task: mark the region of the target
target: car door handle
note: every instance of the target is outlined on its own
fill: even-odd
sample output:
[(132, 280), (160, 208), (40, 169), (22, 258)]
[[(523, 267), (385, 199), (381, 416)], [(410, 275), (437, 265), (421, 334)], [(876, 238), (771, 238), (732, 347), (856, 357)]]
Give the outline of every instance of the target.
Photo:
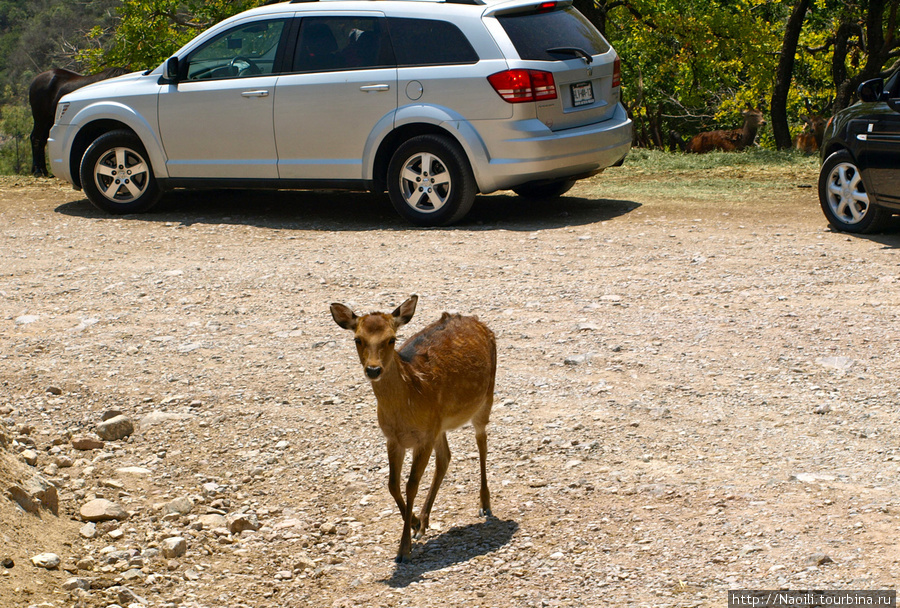
[(266, 97), (270, 94), (268, 90), (257, 90), (255, 91), (246, 91), (241, 93), (242, 97), (248, 98), (255, 97)]
[(376, 91), (390, 91), (390, 84), (373, 84), (371, 85), (364, 85), (360, 87), (360, 90), (365, 92)]

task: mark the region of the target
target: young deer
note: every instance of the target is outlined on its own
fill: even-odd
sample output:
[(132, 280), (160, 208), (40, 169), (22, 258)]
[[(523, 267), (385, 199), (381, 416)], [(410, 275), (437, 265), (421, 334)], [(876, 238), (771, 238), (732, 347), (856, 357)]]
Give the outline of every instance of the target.
[(807, 154), (811, 154), (817, 151), (821, 146), (825, 128), (827, 124), (827, 118), (820, 115), (811, 115), (807, 116), (801, 116), (801, 120), (805, 123), (803, 131), (794, 138), (794, 148)]
[[(334, 320), (341, 327), (354, 333), (358, 356), (376, 396), (378, 422), (386, 438), (389, 464), (389, 490), (405, 520), (396, 562), (409, 561), (413, 531), (419, 539), (428, 528), (431, 509), (450, 460), (450, 451), (445, 431), (458, 428), (470, 421), (474, 427), (479, 454), (481, 479), (479, 516), (491, 516), (490, 499), (486, 475), (487, 435), (486, 430), (492, 406), (496, 369), (496, 345), (494, 334), (476, 318), (443, 313), (442, 317), (407, 340), (399, 349), (395, 349), (397, 330), (409, 322), (414, 315), (418, 297), (413, 295), (390, 314), (376, 313), (358, 316), (344, 304), (333, 303), (330, 308)], [(435, 452), (435, 470), (432, 485), (418, 518), (413, 513), (413, 505), (421, 478), (433, 451)], [(405, 453), (409, 448), (413, 451), (405, 502), (399, 487)]]
[(761, 112), (756, 109), (749, 108), (742, 111), (744, 122), (743, 128), (735, 130), (720, 130), (704, 132), (697, 134), (687, 143), (686, 151), (690, 153), (705, 153), (713, 150), (732, 151), (742, 150), (754, 144), (759, 127), (767, 124)]

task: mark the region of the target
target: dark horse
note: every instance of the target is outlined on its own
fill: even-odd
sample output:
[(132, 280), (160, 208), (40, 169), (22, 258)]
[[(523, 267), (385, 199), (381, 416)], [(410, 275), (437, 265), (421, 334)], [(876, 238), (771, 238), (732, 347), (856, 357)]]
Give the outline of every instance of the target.
[(36, 176), (48, 176), (45, 149), (54, 120), (58, 102), (62, 96), (86, 85), (127, 73), (127, 69), (114, 67), (93, 75), (85, 76), (65, 69), (57, 68), (44, 72), (35, 77), (30, 86), (29, 99), (33, 114), (34, 126), (30, 137), (33, 155), (32, 174)]

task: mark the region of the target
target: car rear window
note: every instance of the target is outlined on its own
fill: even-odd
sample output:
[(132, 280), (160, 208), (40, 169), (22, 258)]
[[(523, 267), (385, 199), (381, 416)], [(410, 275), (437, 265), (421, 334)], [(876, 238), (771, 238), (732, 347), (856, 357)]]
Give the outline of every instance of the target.
[(405, 18), (389, 18), (390, 34), (398, 66), (412, 66), (458, 64), (469, 64), (479, 61), (478, 55), (465, 36), (456, 25), (445, 21), (425, 19)]
[(521, 59), (555, 61), (566, 58), (565, 54), (547, 52), (549, 48), (578, 48), (592, 55), (603, 54), (609, 50), (610, 46), (595, 27), (578, 11), (573, 6), (547, 12), (530, 12), (499, 15), (497, 18), (517, 50)]

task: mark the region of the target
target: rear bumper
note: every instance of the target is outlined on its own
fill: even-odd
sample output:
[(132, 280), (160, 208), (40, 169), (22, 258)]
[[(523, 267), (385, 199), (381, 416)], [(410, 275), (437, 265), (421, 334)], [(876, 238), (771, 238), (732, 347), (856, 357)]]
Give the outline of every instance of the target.
[(632, 123), (623, 107), (619, 103), (611, 118), (599, 123), (555, 132), (536, 119), (504, 123), (504, 133), (483, 139), (487, 142), (498, 142), (494, 145), (488, 145), (488, 160), (486, 166), (474, 167), (480, 191), (486, 193), (502, 189), (508, 189), (529, 182), (554, 180), (592, 175), (618, 163), (627, 155), (632, 143)]

